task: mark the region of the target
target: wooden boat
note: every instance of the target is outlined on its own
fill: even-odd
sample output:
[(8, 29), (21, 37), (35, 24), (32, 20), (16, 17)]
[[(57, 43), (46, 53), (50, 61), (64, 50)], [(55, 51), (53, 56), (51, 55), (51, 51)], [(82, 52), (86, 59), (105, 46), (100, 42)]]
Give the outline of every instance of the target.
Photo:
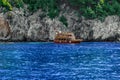
[(76, 39), (73, 33), (69, 32), (63, 32), (61, 33), (57, 33), (54, 40), (55, 43), (79, 43), (84, 40), (82, 39)]

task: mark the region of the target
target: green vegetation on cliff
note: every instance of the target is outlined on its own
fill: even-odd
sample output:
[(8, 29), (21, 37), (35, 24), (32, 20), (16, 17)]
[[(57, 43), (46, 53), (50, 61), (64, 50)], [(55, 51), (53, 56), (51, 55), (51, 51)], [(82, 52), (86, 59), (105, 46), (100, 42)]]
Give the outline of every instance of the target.
[(66, 20), (65, 16), (62, 15), (59, 20), (67, 27), (68, 26), (67, 19)]
[(43, 11), (47, 12), (47, 15), (51, 18), (53, 19), (54, 18), (59, 15), (59, 10), (57, 4), (57, 0), (24, 0), (22, 1), (26, 4), (28, 4), (28, 9), (33, 12), (37, 11), (40, 7)]
[[(108, 0), (110, 1), (106, 0), (66, 0), (65, 2), (70, 5), (67, 5), (71, 7), (69, 8), (72, 8), (76, 10), (79, 14), (81, 16), (83, 16), (89, 19), (92, 19), (97, 18), (102, 20), (103, 19), (107, 16), (110, 15), (116, 15), (120, 16), (120, 1), (118, 0)], [(24, 4), (27, 4), (28, 5), (28, 9), (32, 12), (34, 12), (38, 10), (40, 8), (47, 13), (48, 16), (53, 19), (54, 18), (57, 16), (59, 16), (60, 8), (59, 3), (60, 3), (64, 4), (63, 0), (0, 0), (0, 6), (5, 7), (5, 9), (10, 10), (12, 10), (13, 6), (15, 6), (19, 8), (22, 7), (23, 9)], [(60, 22), (61, 21), (66, 25), (67, 25), (66, 20), (63, 16), (60, 18)]]
[(73, 0), (69, 0), (71, 6), (76, 7), (77, 7), (77, 10), (80, 14), (81, 15), (87, 18), (92, 19), (96, 18), (103, 19), (107, 16), (112, 15), (120, 15), (120, 1), (118, 0), (108, 0), (110, 1), (106, 0), (75, 0), (77, 1)]
[(2, 6), (9, 10), (12, 10), (12, 6), (10, 2), (7, 0), (0, 0), (0, 6)]

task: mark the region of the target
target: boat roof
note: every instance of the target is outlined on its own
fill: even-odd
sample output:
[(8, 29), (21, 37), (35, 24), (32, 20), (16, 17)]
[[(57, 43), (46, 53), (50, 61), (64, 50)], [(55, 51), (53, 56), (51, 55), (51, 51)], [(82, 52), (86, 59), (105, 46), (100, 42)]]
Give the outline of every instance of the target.
[(63, 33), (58, 33), (56, 34), (63, 35), (73, 35), (73, 33), (71, 32), (61, 32)]
[(61, 32), (63, 33), (58, 33), (55, 37), (55, 39), (65, 39), (69, 38), (74, 39), (74, 34), (71, 32)]

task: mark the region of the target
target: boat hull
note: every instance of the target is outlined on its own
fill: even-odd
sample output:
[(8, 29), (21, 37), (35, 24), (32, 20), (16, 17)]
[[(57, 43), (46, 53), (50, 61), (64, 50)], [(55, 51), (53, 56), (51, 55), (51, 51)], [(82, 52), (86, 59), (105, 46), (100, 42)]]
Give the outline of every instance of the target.
[(83, 41), (82, 39), (78, 39), (74, 40), (67, 41), (63, 40), (65, 41), (59, 40), (54, 40), (54, 43), (79, 43)]

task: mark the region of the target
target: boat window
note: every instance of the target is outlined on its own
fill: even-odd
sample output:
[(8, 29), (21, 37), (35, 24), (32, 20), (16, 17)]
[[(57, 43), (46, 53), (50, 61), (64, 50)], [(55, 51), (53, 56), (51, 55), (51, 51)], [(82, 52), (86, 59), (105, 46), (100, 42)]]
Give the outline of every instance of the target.
[(67, 36), (71, 36), (73, 35), (69, 35)]

